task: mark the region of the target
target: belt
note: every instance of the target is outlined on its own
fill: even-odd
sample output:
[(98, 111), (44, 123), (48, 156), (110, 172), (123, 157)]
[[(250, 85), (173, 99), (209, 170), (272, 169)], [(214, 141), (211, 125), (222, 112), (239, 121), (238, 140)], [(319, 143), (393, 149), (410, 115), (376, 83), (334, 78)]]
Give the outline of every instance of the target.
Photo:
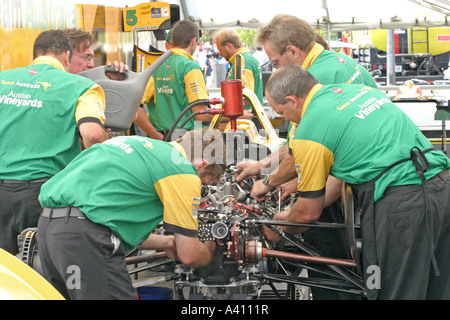
[(49, 180), (49, 178), (41, 178), (39, 179), (32, 180), (28, 181), (12, 180), (0, 180), (0, 183), (13, 184), (18, 184), (35, 183), (40, 183), (45, 182)]
[(86, 217), (86, 215), (76, 207), (63, 207), (57, 208), (49, 207), (45, 206), (43, 210), (41, 216), (53, 219), (59, 218), (78, 217)]

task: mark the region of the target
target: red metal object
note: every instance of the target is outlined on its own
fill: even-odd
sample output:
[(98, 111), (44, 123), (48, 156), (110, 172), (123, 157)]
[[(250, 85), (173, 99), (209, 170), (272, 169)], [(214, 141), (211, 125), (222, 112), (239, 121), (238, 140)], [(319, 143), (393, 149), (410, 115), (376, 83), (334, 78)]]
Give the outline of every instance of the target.
[(356, 263), (352, 260), (348, 260), (332, 258), (314, 256), (310, 256), (302, 254), (269, 250), (263, 247), (262, 252), (262, 257), (284, 258), (285, 259), (296, 260), (314, 263), (318, 263), (336, 265), (350, 267), (356, 267)]
[(236, 132), (236, 119), (243, 115), (243, 108), (242, 81), (240, 80), (222, 80), (221, 83), (221, 93), (224, 100), (223, 107), (223, 115), (231, 119), (231, 129)]

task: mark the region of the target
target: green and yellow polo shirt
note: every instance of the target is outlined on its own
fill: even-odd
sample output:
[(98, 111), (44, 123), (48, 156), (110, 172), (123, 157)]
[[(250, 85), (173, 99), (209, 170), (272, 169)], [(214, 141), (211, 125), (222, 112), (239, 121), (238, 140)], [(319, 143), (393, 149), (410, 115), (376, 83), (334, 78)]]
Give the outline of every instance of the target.
[[(369, 86), (340, 84), (324, 85), (317, 84), (310, 92), (306, 99), (297, 131), (292, 142), (292, 147), (298, 178), (298, 190), (301, 197), (318, 197), (324, 194), (327, 177), (331, 175), (350, 184), (360, 184), (371, 180), (392, 164), (410, 157), (411, 148), (416, 147), (423, 151), (432, 147), (431, 143), (405, 113), (380, 91)], [(416, 173), (415, 168), (411, 161), (407, 161), (387, 171), (376, 183), (374, 201), (381, 197), (387, 187), (411, 184), (421, 184), (421, 179)], [(424, 175), (429, 179), (450, 166), (449, 160), (440, 150), (434, 150), (425, 154), (431, 166)]]
[[(192, 56), (183, 49), (173, 48), (173, 55), (168, 58), (155, 72), (150, 79), (147, 85), (146, 91), (142, 100), (142, 104), (146, 103), (153, 97), (155, 97), (155, 105), (154, 114), (155, 120), (163, 130), (169, 131), (176, 119), (187, 106), (195, 101), (209, 98), (203, 73), (199, 65), (193, 60)], [(195, 120), (191, 119), (185, 126), (184, 129), (189, 130), (193, 130)], [(193, 112), (189, 110), (179, 121), (178, 126)]]
[(62, 64), (55, 58), (48, 56), (41, 56), (34, 60), (32, 64), (26, 67), (0, 72), (0, 139), (0, 179), (6, 179), (28, 181), (47, 177), (51, 177), (64, 168), (81, 150), (77, 125), (86, 122), (95, 122), (103, 125), (105, 121), (104, 111), (105, 101), (103, 89), (92, 81), (86, 78), (66, 72)]
[[(377, 89), (377, 85), (375, 81), (368, 71), (363, 66), (359, 65), (350, 57), (344, 54), (332, 51), (324, 50), (323, 46), (316, 43), (303, 62), (302, 67), (309, 72), (323, 85), (332, 84), (363, 84)], [(290, 122), (288, 132), (288, 139), (289, 145), (293, 138), (297, 129), (297, 124)]]
[(170, 143), (137, 136), (125, 136), (111, 139), (101, 144), (97, 144), (84, 151), (63, 170), (43, 185), (40, 193), (39, 200), (42, 206), (57, 207), (73, 206), (79, 208), (92, 221), (109, 227), (120, 237), (126, 250), (130, 250), (142, 244), (162, 219), (165, 231), (186, 235), (190, 237), (197, 237), (198, 224), (197, 217), (201, 194), (201, 182), (196, 169), (183, 153), (181, 146), (175, 142)]

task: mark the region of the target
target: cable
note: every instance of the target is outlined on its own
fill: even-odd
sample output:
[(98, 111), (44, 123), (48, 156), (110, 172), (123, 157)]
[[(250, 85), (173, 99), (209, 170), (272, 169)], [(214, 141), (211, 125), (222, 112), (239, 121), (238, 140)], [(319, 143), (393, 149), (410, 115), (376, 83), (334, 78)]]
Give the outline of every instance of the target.
[(190, 120), (196, 116), (197, 115), (202, 113), (200, 111), (196, 111), (198, 112), (195, 112), (189, 115), (183, 122), (180, 126), (179, 129), (182, 129)]
[(198, 100), (188, 105), (179, 115), (172, 126), (165, 138), (164, 141), (169, 142), (172, 134), (175, 129), (177, 124), (187, 111), (188, 111), (193, 107), (200, 104), (209, 104), (210, 102), (210, 100), (206, 99), (201, 99), (203, 100)]
[[(192, 103), (185, 108), (175, 121), (170, 130), (166, 136), (164, 141), (169, 142), (170, 139), (173, 132), (176, 127), (177, 123), (179, 122), (183, 115), (193, 107), (200, 104), (217, 104), (222, 103), (222, 99), (212, 98), (214, 99), (204, 100), (199, 100)], [(199, 114), (213, 114), (211, 115), (219, 114), (223, 113), (223, 109), (208, 109), (204, 110), (201, 110), (194, 113), (188, 116), (179, 127), (179, 129), (183, 128), (192, 118)]]

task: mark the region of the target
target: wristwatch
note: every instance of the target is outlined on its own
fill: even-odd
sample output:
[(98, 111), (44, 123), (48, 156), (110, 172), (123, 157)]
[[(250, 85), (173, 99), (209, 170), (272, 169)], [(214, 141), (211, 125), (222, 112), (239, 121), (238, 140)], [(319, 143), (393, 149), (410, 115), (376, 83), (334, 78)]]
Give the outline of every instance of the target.
[(272, 190), (276, 188), (276, 186), (271, 185), (268, 183), (270, 176), (271, 175), (266, 175), (262, 180), (262, 181), (264, 185)]

